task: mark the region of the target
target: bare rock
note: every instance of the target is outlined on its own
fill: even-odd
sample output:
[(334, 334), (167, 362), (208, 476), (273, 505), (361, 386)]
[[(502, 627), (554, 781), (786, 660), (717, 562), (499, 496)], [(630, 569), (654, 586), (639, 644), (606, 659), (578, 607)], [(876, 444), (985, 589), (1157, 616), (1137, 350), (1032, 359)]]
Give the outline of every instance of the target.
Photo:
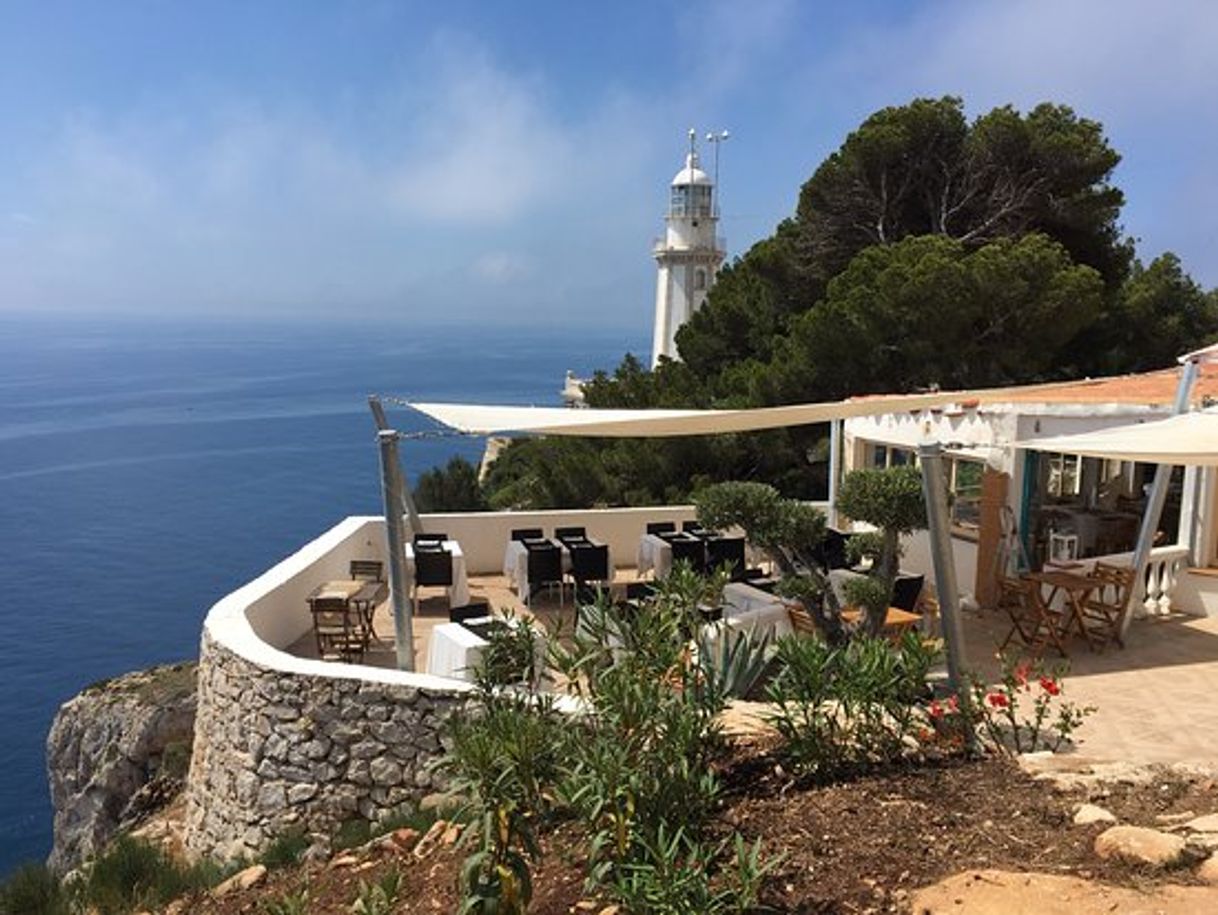
[(1097, 855), (1105, 859), (1114, 858), (1137, 864), (1141, 864), (1159, 868), (1170, 868), (1183, 862), (1186, 858), (1188, 847), (1184, 839), (1178, 836), (1145, 827), (1129, 826), (1113, 826), (1096, 837), (1094, 848)]
[(1191, 819), (1184, 824), (1184, 828), (1194, 832), (1213, 833), (1218, 833), (1218, 814), (1210, 814)]
[(359, 863), (359, 859), (353, 854), (341, 854), (331, 860), (330, 867), (335, 869), (352, 867)]
[(217, 885), (211, 892), (214, 898), (222, 898), (234, 892), (247, 890), (261, 883), (266, 877), (268, 868), (260, 863), (246, 868)]
[(1196, 877), (1205, 883), (1212, 885), (1218, 885), (1218, 856), (1212, 855), (1200, 864), (1195, 873)]
[(1102, 807), (1088, 803), (1084, 803), (1079, 806), (1074, 815), (1073, 820), (1075, 825), (1083, 826), (1098, 823), (1115, 823), (1118, 819), (1109, 811)]
[(120, 832), (136, 826), (178, 793), (189, 764), (196, 709), (195, 665), (186, 663), (152, 668), (92, 685), (60, 707), (47, 738), (47, 768), (54, 814), (54, 840), (47, 867), (61, 874), (73, 869), (100, 850)]
[(422, 836), (418, 830), (408, 827), (403, 827), (395, 830), (391, 833), (394, 842), (402, 851), (411, 851), (416, 846)]
[(444, 820), (436, 820), (415, 847), (414, 852), (415, 858), (421, 860), (429, 856), (439, 843), (449, 824)]

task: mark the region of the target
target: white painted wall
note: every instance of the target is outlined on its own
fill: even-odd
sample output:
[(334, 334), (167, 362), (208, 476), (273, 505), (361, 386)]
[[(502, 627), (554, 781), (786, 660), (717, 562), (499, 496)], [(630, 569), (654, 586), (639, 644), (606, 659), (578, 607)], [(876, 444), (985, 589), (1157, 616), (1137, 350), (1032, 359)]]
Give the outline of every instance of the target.
[(504, 552), (513, 528), (541, 527), (549, 537), (559, 526), (585, 526), (590, 538), (608, 544), (616, 567), (631, 567), (635, 565), (639, 540), (649, 522), (668, 521), (681, 522), (695, 518), (695, 507), (687, 505), (633, 508), (425, 514), (421, 516), (425, 531), (446, 533), (459, 542), (466, 559), (469, 574), (497, 574), (502, 572)]
[[(927, 583), (933, 587), (935, 579), (928, 532), (920, 531), (902, 539), (903, 555), (900, 562), (901, 569), (925, 575)], [(973, 598), (978, 553), (977, 544), (973, 541), (953, 536), (951, 541), (957, 581), (957, 587), (961, 597)]]

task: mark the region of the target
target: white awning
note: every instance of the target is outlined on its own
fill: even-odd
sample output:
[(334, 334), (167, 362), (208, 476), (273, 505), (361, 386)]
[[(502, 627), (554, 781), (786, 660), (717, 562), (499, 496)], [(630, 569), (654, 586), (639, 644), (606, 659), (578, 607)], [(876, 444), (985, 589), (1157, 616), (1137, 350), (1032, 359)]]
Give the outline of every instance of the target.
[(522, 433), (598, 437), (669, 437), (744, 432), (829, 422), (837, 419), (921, 410), (955, 404), (1001, 403), (1009, 399), (1012, 393), (1054, 389), (1064, 386), (1059, 383), (1012, 388), (867, 397), (842, 401), (762, 408), (723, 410), (672, 409), (662, 410), (591, 409), (495, 406), (431, 403), (409, 403), (413, 408), (451, 428), (469, 434)]
[(1218, 413), (1192, 412), (1144, 423), (1112, 427), (1094, 432), (1032, 439), (1017, 442), (1015, 447), (1118, 460), (1181, 465), (1218, 466)]

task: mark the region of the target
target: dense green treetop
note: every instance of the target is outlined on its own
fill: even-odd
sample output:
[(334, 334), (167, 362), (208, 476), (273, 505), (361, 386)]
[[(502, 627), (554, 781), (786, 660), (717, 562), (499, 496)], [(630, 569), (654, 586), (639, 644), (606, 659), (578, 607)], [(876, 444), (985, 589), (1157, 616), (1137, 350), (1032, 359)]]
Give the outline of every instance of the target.
[[(943, 97), (882, 109), (866, 119), (802, 186), (793, 215), (719, 274), (706, 304), (676, 335), (682, 361), (663, 360), (654, 372), (629, 355), (613, 373), (598, 373), (585, 389), (593, 407), (738, 407), (833, 399), (867, 393), (1023, 383), (1167, 367), (1177, 355), (1218, 337), (1218, 292), (1203, 292), (1170, 253), (1142, 266), (1118, 222), (1124, 194), (1110, 182), (1119, 158), (1099, 125), (1063, 106), (1045, 102), (1025, 114), (1005, 105), (968, 120), (960, 98)], [(765, 481), (789, 497), (824, 497), (824, 430), (814, 427), (754, 434), (666, 440), (527, 440), (511, 444), (496, 463), (487, 488), (494, 506), (543, 507), (660, 503), (684, 499), (705, 483), (733, 479)]]

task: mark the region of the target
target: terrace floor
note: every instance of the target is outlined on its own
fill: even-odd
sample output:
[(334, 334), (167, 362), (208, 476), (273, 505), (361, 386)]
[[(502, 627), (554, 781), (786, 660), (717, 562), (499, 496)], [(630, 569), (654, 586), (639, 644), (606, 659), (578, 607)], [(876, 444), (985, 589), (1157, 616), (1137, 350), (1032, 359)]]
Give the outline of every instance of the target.
[[(1065, 698), (1097, 709), (1076, 734), (1080, 752), (1088, 758), (1139, 763), (1187, 763), (1218, 767), (1218, 619), (1177, 615), (1134, 621), (1125, 648), (1094, 652), (1080, 641), (1067, 644), (1071, 651), (1065, 683)], [(995, 650), (1008, 630), (1005, 618), (990, 610), (965, 614), (964, 625), (968, 667), (993, 678), (999, 671)], [(430, 634), (436, 625), (448, 622), (448, 601), (440, 589), (427, 589), (416, 611), (414, 626), (416, 669), (425, 669)], [(529, 613), (502, 575), (470, 576), (471, 598), (487, 600), (496, 611), (510, 608), (518, 614)], [(377, 609), (373, 622), (379, 641), (365, 657), (365, 665), (395, 667), (391, 611), (388, 602)], [(533, 614), (546, 629), (553, 629), (561, 616), (569, 626), (572, 610), (569, 591), (565, 609), (560, 611), (557, 595), (538, 598)], [(296, 656), (317, 657), (311, 633), (287, 649)], [(637, 579), (634, 569), (618, 569), (615, 585), (619, 587)], [(1059, 662), (1054, 654), (1047, 657), (1049, 667)]]
[[(1050, 652), (1046, 664), (1067, 663), (1064, 696), (1076, 704), (1094, 706), (1097, 710), (1078, 731), (1079, 753), (1098, 759), (1142, 763), (1184, 763), (1218, 767), (1218, 619), (1175, 614), (1133, 621), (1125, 647), (1092, 652), (1080, 639), (1066, 644), (1071, 653), (1067, 662), (1061, 662)], [(994, 611), (966, 614), (964, 626), (969, 665), (991, 676), (999, 671), (994, 649), (1010, 628)]]

